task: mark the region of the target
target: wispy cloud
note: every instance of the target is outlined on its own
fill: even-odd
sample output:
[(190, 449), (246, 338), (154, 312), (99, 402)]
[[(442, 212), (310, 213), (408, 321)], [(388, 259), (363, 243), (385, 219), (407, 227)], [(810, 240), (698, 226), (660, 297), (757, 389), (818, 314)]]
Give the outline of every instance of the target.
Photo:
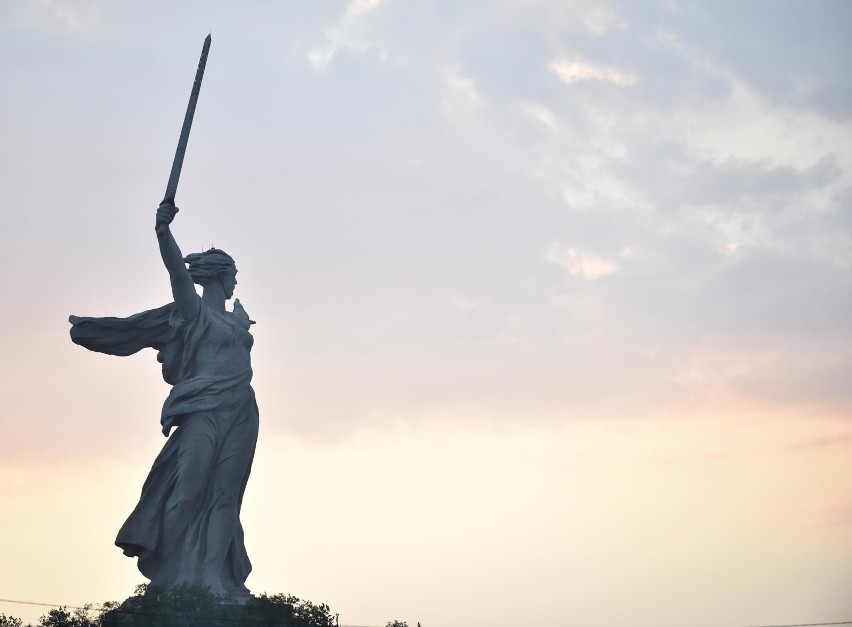
[(358, 15), (370, 12), (376, 9), (384, 0), (354, 0), (347, 6), (347, 14), (352, 15)]
[(98, 32), (103, 26), (105, 4), (99, 0), (80, 0), (76, 2), (64, 2), (60, 0), (31, 0), (27, 2), (18, 2), (8, 3), (8, 18), (11, 24), (24, 24), (46, 29), (57, 29), (72, 33), (77, 36), (89, 36)]
[(634, 85), (637, 81), (637, 77), (630, 72), (621, 70), (614, 67), (594, 64), (579, 58), (570, 58), (560, 57), (552, 61), (548, 67), (553, 72), (566, 84), (582, 81), (597, 81), (608, 82), (624, 86)]
[(612, 30), (623, 30), (627, 28), (628, 24), (618, 10), (611, 6), (606, 6), (602, 4), (597, 4), (584, 14), (582, 21), (584, 25), (589, 32), (595, 35), (601, 36)]
[(450, 66), (443, 71), (444, 82), (447, 88), (442, 101), (444, 112), (451, 118), (468, 113), (480, 110), (484, 105), (484, 101), (477, 90), (472, 78), (463, 74), (458, 66)]
[(806, 450), (840, 446), (845, 447), (852, 445), (852, 432), (845, 432), (834, 435), (830, 435), (813, 439), (793, 445), (791, 448), (794, 450)]
[(362, 54), (372, 50), (381, 60), (387, 57), (387, 49), (384, 45), (373, 40), (366, 31), (365, 19), (368, 14), (372, 13), (381, 5), (383, 0), (353, 0), (348, 5), (343, 15), (326, 31), (324, 43), (309, 50), (306, 56), (311, 67), (318, 72), (326, 71), (340, 51), (349, 51)]
[(551, 131), (555, 131), (559, 127), (556, 117), (551, 109), (541, 103), (533, 102), (526, 102), (518, 105), (518, 108), (524, 116), (541, 126)]
[(546, 256), (548, 260), (561, 266), (572, 276), (590, 280), (596, 280), (601, 277), (616, 273), (619, 269), (616, 263), (611, 260), (591, 252), (572, 247), (565, 248), (558, 244), (553, 244), (548, 248)]
[(446, 302), (453, 308), (462, 313), (467, 313), (477, 308), (477, 304), (475, 301), (459, 296), (450, 298)]
[(730, 242), (724, 245), (724, 253), (728, 256), (733, 256), (737, 254), (741, 249), (743, 244), (740, 242)]

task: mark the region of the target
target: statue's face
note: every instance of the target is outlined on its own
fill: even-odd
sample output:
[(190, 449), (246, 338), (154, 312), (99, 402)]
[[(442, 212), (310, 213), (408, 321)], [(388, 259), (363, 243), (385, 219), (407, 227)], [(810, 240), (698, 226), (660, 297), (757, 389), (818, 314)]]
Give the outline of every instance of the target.
[(235, 268), (227, 273), (223, 281), (223, 286), (226, 299), (232, 298), (237, 282), (236, 276), (237, 272)]

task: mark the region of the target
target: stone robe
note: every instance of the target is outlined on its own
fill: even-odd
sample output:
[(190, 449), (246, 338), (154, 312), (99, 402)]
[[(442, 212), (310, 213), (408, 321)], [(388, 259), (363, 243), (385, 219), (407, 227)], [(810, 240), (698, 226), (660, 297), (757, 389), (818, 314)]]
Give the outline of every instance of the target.
[(215, 369), (228, 374), (199, 375), (200, 348), (213, 344), (218, 347), (214, 358), (225, 364), (247, 364), (252, 343), (247, 315), (237, 303), (234, 313), (212, 311), (202, 300), (195, 320), (184, 321), (174, 303), (125, 318), (72, 318), (71, 340), (93, 351), (125, 356), (149, 346), (158, 350), (165, 380), (174, 385), (160, 413), (163, 432), (168, 438), (145, 480), (139, 502), (119, 532), (115, 543), (129, 556), (138, 558), (138, 568), (155, 586), (170, 587), (184, 582), (209, 586), (215, 592), (241, 597), (249, 594), (245, 581), (252, 568), (245, 548), (239, 513), (254, 454), (258, 429), (258, 410), (250, 383), (252, 375), (250, 366)]

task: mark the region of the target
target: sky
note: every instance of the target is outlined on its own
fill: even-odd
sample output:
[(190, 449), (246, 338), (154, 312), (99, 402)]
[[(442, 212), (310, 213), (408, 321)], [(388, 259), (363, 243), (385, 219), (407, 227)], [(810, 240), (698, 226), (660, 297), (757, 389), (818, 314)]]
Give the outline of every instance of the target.
[[(121, 359), (86, 351), (69, 341), (67, 315), (125, 316), (172, 300), (153, 231), (203, 39), (211, 31), (213, 42), (180, 183), (173, 233), (185, 253), (219, 246), (237, 259), (237, 295), (254, 321), (253, 368), (262, 429), (241, 516), (254, 569), (246, 584), (254, 592), (285, 593), (328, 604), (344, 625), (382, 625), (394, 618), (425, 626), (732, 626), (852, 621), (852, 82), (851, 4), (840, 0), (736, 2), (517, 0), (295, 2), (0, 0), (0, 185), (5, 199), (0, 244), (9, 314), (0, 332), (0, 598), (71, 605), (125, 599), (144, 578), (113, 543), (163, 442), (158, 415), (168, 391), (151, 350)], [(48, 609), (0, 602), (0, 612), (34, 621)]]

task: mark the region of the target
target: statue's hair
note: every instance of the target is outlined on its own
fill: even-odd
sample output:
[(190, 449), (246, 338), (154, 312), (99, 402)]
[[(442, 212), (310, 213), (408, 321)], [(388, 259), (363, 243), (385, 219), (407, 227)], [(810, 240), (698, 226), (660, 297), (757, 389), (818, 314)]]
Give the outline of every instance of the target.
[(223, 280), (228, 272), (236, 269), (235, 263), (232, 257), (220, 249), (211, 248), (201, 253), (191, 253), (184, 258), (184, 262), (188, 264), (188, 270), (194, 283), (203, 286)]

